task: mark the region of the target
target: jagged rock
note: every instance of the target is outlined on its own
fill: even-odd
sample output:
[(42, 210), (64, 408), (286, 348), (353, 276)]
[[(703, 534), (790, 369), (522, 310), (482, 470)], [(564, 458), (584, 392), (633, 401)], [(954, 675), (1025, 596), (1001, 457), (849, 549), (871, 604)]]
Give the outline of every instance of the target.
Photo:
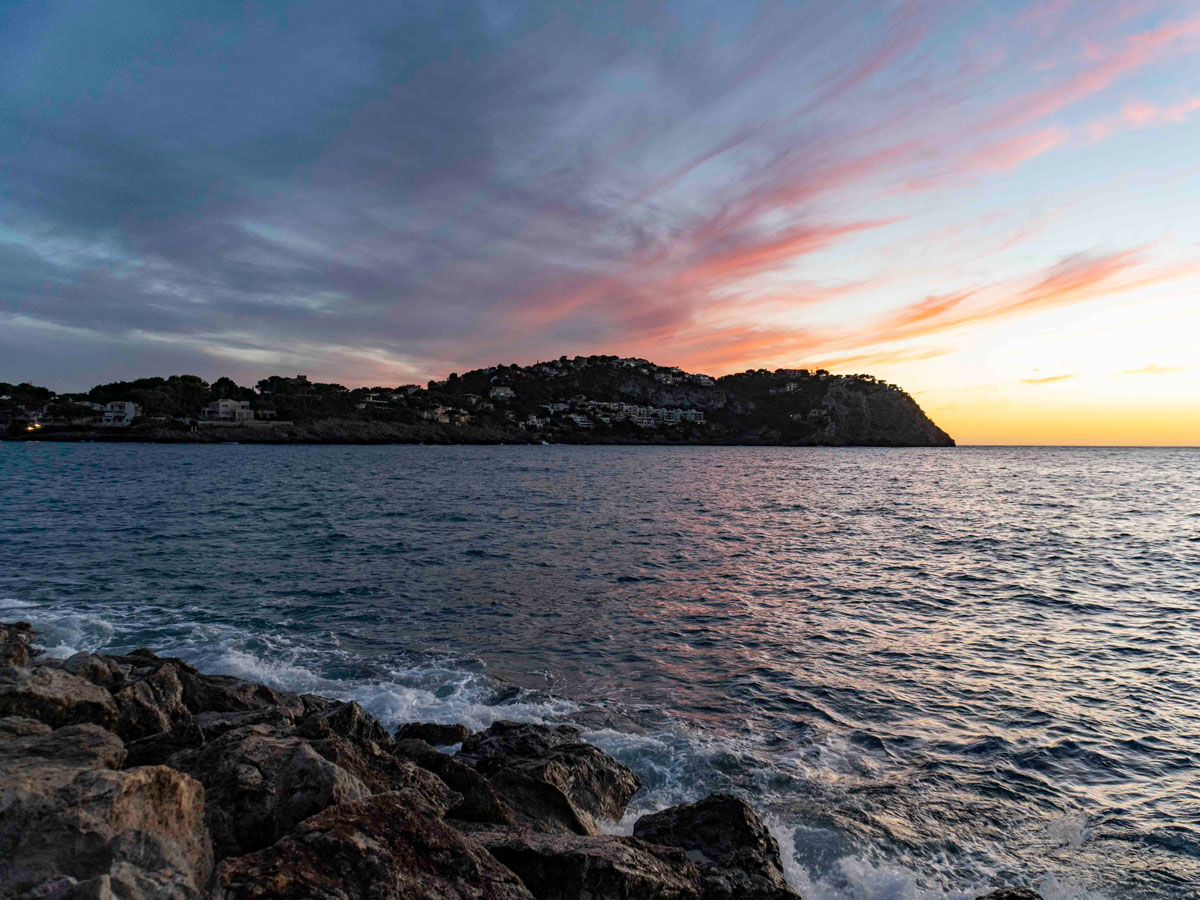
[[(568, 799), (584, 830), (575, 833), (597, 833), (595, 819), (619, 819), (641, 783), (630, 769), (592, 745), (580, 742), (578, 729), (568, 726), (551, 726), (500, 722), (465, 741), (459, 755), (495, 784), (509, 802), (514, 802), (499, 782), (517, 786), (517, 775), (556, 787)], [(547, 802), (551, 799), (545, 792), (540, 792)]]
[(209, 825), (217, 858), (249, 852), (269, 845), (302, 820), (332, 805), (366, 798), (371, 792), (360, 780), (320, 755), (305, 740), (273, 730), (269, 725), (255, 725), (233, 730), (195, 750), (185, 750), (171, 758), (171, 765), (194, 776), (204, 785), (207, 799), (206, 821)]
[(28, 667), (34, 655), (32, 645), (33, 633), (32, 626), (26, 622), (18, 622), (11, 625), (0, 624), (0, 666)]
[(554, 727), (538, 724), (498, 721), (484, 731), (470, 735), (465, 739), (458, 756), (466, 761), (490, 757), (514, 756), (519, 757), (535, 757), (543, 755), (550, 750), (561, 745), (578, 743), (580, 739), (580, 729), (567, 725)]
[(371, 740), (350, 741), (335, 735), (322, 740), (310, 741), (310, 746), (323, 757), (357, 778), (373, 793), (407, 790), (419, 797), (442, 814), (461, 803), (463, 799), (461, 795), (453, 791), (437, 775), (418, 766), (408, 759), (403, 759), (385, 751)]
[(716, 794), (694, 803), (673, 807), (641, 818), (634, 825), (634, 836), (650, 843), (683, 849), (701, 872), (706, 900), (745, 898), (756, 900), (794, 900), (799, 896), (786, 884), (778, 845), (766, 827), (745, 801), (731, 795)]
[(435, 775), (451, 789), (461, 795), (462, 800), (448, 810), (447, 816), (466, 821), (495, 824), (509, 824), (514, 821), (512, 811), (486, 779), (473, 769), (460, 763), (452, 757), (442, 753), (423, 741), (412, 739), (396, 740), (392, 753), (407, 759)]
[(277, 708), (285, 711), (294, 718), (302, 717), (308, 710), (303, 699), (298, 695), (289, 692), (277, 691), (269, 687), (229, 676), (209, 675), (181, 672), (180, 677), (183, 689), (183, 701), (192, 715), (209, 712), (236, 712), (256, 709)]
[(117, 692), (125, 683), (128, 666), (122, 667), (115, 659), (92, 653), (80, 652), (58, 663), (59, 667), (71, 674), (89, 681), (111, 692)]
[(0, 670), (0, 716), (18, 716), (36, 719), (54, 727), (84, 723), (93, 723), (109, 728), (114, 726), (118, 718), (117, 706), (109, 692), (88, 681), (53, 667), (39, 666), (32, 669), (9, 668)]
[(557, 786), (511, 768), (498, 768), (488, 773), (487, 779), (513, 814), (513, 821), (531, 830), (553, 833), (584, 835), (601, 834), (601, 829), (593, 817), (573, 805), (565, 793)]
[(195, 715), (175, 725), (168, 731), (127, 742), (128, 757), (127, 765), (168, 764), (171, 757), (183, 750), (198, 748), (230, 731), (252, 725), (263, 725), (278, 733), (288, 733), (294, 724), (290, 714), (283, 710), (274, 708), (263, 708), (234, 712), (212, 712)]
[(172, 661), (163, 663), (145, 674), (135, 678), (112, 695), (120, 713), (115, 731), (126, 740), (133, 740), (166, 731), (190, 719), (191, 714), (183, 701), (183, 688), (180, 678), (181, 667)]
[(417, 740), (422, 741), (434, 747), (449, 746), (465, 742), (472, 734), (471, 730), (460, 724), (420, 723), (406, 723), (398, 729), (395, 734), (396, 740)]
[(212, 868), (212, 850), (203, 820), (204, 792), (198, 781), (165, 766), (118, 770), (125, 756), (119, 737), (93, 724), (65, 726), (52, 731), (47, 725), (26, 720), (4, 719), (0, 729), (0, 861), (0, 896), (72, 897), (171, 898), (185, 900), (198, 898)]
[(1006, 886), (977, 897), (975, 900), (1042, 900), (1041, 895), (1029, 889), (1020, 887)]
[(639, 841), (611, 836), (569, 836), (531, 833), (483, 832), (472, 835), (496, 858), (515, 873), (538, 900), (627, 900), (702, 900), (701, 879), (698, 871), (682, 851), (646, 845)]
[(317, 739), (333, 736), (338, 736), (355, 741), (366, 740), (383, 745), (390, 744), (391, 739), (385, 728), (372, 716), (364, 711), (360, 705), (352, 701), (332, 705), (305, 715), (298, 725), (298, 731), (302, 736)]
[(513, 873), (501, 865), (479, 844), (439, 820), (435, 810), (407, 794), (384, 793), (363, 801), (334, 806), (302, 822), (293, 833), (267, 849), (222, 863), (217, 874), (223, 900), (460, 900), (532, 900), (532, 896)]

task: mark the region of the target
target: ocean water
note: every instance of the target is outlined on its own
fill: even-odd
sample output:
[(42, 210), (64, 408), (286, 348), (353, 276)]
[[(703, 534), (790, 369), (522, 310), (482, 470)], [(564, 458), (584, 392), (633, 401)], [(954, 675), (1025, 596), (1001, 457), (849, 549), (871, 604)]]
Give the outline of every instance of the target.
[(1200, 897), (1200, 451), (1113, 449), (807, 449), (741, 448), (182, 446), (0, 443), (0, 620), (30, 619), (51, 654), (147, 646), (207, 669), (357, 700), (390, 725), (411, 720), (461, 721), (479, 729), (499, 718), (580, 723), (589, 738), (633, 767), (646, 784), (618, 832), (643, 812), (724, 789), (744, 795), (769, 819), (795, 886), (815, 900), (958, 899), (1003, 882), (1030, 885), (1051, 899)]

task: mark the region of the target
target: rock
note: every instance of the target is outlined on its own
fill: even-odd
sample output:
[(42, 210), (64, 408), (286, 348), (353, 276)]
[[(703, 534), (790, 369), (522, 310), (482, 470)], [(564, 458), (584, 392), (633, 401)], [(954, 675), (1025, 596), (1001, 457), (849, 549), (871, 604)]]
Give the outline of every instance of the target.
[(275, 690), (269, 687), (229, 676), (209, 675), (181, 672), (180, 677), (183, 689), (183, 702), (193, 715), (208, 712), (237, 712), (257, 709), (278, 708), (285, 711), (294, 718), (299, 718), (308, 711), (304, 702), (299, 695)]
[(377, 744), (386, 745), (391, 743), (391, 738), (385, 728), (372, 716), (367, 713), (355, 702), (351, 701), (332, 705), (305, 715), (298, 725), (297, 731), (303, 736), (318, 739), (334, 735), (356, 741), (368, 740)]
[(423, 741), (412, 739), (396, 740), (392, 752), (412, 762), (435, 775), (451, 789), (461, 796), (462, 800), (447, 811), (449, 817), (466, 821), (493, 824), (511, 824), (514, 820), (512, 811), (488, 780), (473, 769), (460, 763), (452, 757), (438, 751)]
[(537, 757), (560, 745), (579, 743), (580, 729), (566, 725), (554, 727), (538, 724), (498, 721), (484, 731), (470, 735), (465, 739), (458, 755), (464, 760), (473, 760), (488, 757), (514, 756), (519, 757)]
[[(463, 744), (459, 757), (470, 763), (491, 781), (517, 811), (523, 806), (501, 787), (501, 781), (515, 788), (518, 784), (517, 775), (556, 787), (567, 798), (584, 829), (575, 833), (597, 833), (596, 819), (619, 819), (640, 785), (636, 775), (630, 769), (592, 745), (580, 742), (578, 729), (568, 726), (553, 727), (500, 721), (487, 730), (469, 737)], [(538, 794), (542, 801), (550, 801), (550, 796), (543, 791)], [(539, 810), (545, 811), (545, 803), (539, 803)]]
[(233, 730), (195, 750), (186, 750), (172, 757), (170, 764), (196, 777), (205, 787), (207, 803), (206, 817), (217, 858), (250, 852), (271, 844), (302, 820), (332, 805), (366, 798), (371, 792), (360, 780), (317, 753), (305, 740), (276, 731), (263, 724)]
[(180, 677), (181, 667), (174, 662), (165, 662), (145, 674), (135, 678), (112, 695), (120, 713), (115, 731), (125, 740), (134, 740), (169, 730), (174, 726), (189, 720), (192, 716), (183, 701), (183, 689)]
[(114, 659), (96, 654), (80, 652), (60, 662), (59, 667), (71, 674), (89, 681), (111, 692), (116, 692), (124, 685), (129, 667), (123, 667)]
[(1041, 895), (1029, 889), (1020, 887), (1010, 886), (1004, 886), (985, 895), (978, 896), (975, 900), (1042, 900)]
[(529, 829), (542, 832), (584, 835), (601, 834), (601, 829), (593, 817), (573, 805), (565, 793), (557, 786), (510, 768), (498, 768), (485, 776), (508, 808), (512, 810), (514, 822)]
[(310, 746), (323, 757), (357, 778), (373, 793), (381, 793), (406, 790), (420, 797), (423, 801), (443, 814), (462, 803), (462, 796), (451, 790), (444, 781), (434, 774), (408, 760), (385, 751), (372, 741), (365, 740), (354, 742), (335, 735), (322, 740), (310, 742)]
[(262, 725), (277, 733), (289, 733), (293, 726), (293, 719), (284, 709), (264, 708), (233, 712), (213, 712), (194, 715), (175, 725), (169, 731), (126, 742), (129, 753), (128, 765), (168, 764), (172, 756), (184, 750), (198, 748), (232, 730), (253, 725)]
[(197, 781), (166, 766), (118, 770), (126, 754), (117, 736), (93, 724), (69, 725), (51, 731), (45, 724), (6, 718), (0, 727), (6, 737), (0, 745), (0, 890), (0, 896), (157, 898), (198, 899), (212, 869), (211, 844), (203, 821), (204, 791)]
[(118, 711), (112, 697), (107, 691), (88, 681), (56, 668), (47, 666), (39, 666), (32, 669), (9, 668), (0, 670), (0, 716), (18, 716), (36, 719), (54, 727), (83, 723), (94, 723), (107, 728), (113, 727), (118, 719)]
[(516, 874), (538, 900), (624, 900), (631, 897), (640, 900), (701, 900), (701, 879), (698, 871), (682, 851), (659, 847), (651, 848), (639, 841), (611, 836), (569, 836), (545, 834), (500, 832), (472, 835), (497, 859)]
[(27, 667), (35, 654), (32, 645), (33, 633), (32, 626), (26, 622), (18, 622), (10, 625), (0, 624), (0, 666)]
[(472, 734), (471, 730), (460, 724), (418, 723), (407, 723), (397, 730), (395, 736), (396, 740), (416, 740), (423, 741), (434, 747), (449, 746), (465, 742)]
[(744, 801), (731, 795), (716, 794), (694, 803), (673, 807), (641, 818), (634, 825), (634, 836), (649, 843), (681, 848), (700, 869), (706, 898), (753, 898), (757, 900), (794, 900), (799, 896), (786, 884), (778, 845), (761, 820)]
[(501, 865), (479, 844), (437, 819), (436, 811), (404, 793), (384, 793), (363, 801), (334, 806), (302, 822), (293, 833), (265, 850), (221, 863), (217, 878), (223, 900), (457, 900), (532, 900), (532, 896), (513, 873)]

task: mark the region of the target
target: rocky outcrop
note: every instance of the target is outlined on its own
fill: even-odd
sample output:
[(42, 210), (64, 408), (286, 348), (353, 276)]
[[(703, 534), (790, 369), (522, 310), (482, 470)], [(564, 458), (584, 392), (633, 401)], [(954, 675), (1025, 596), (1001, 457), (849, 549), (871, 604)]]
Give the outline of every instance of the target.
[[(748, 804), (723, 794), (640, 818), (631, 837), (602, 834), (602, 822), (620, 819), (639, 786), (635, 773), (583, 740), (575, 727), (498, 722), (478, 734), (442, 725), (413, 725), (394, 738), (358, 704), (280, 691), (234, 678), (200, 674), (185, 663), (141, 650), (121, 655), (78, 654), (64, 661), (37, 657), (28, 625), (0, 626), (0, 755), (0, 897), (22, 900), (153, 900), (250, 900), (443, 900), (735, 900), (796, 900), (784, 878), (778, 845)], [(984, 900), (1037, 900), (1024, 889), (1008, 888)], [(442, 753), (416, 734), (462, 746), (457, 756)]]
[(1042, 900), (1041, 896), (1035, 892), (1029, 889), (1020, 887), (1006, 886), (975, 898), (975, 900)]
[(69, 725), (55, 729), (30, 719), (0, 719), (0, 874), (0, 897), (159, 897), (184, 899), (202, 896), (213, 862), (210, 838), (204, 823), (204, 790), (195, 780), (169, 767), (120, 768), (126, 755), (118, 736), (93, 724)]
[(502, 865), (482, 845), (445, 823), (435, 809), (406, 793), (384, 793), (363, 801), (333, 807), (303, 822), (292, 834), (265, 850), (223, 863), (218, 875), (222, 898), (229, 900), (399, 900), (531, 900), (531, 895), (516, 874)]
[(756, 900), (786, 900), (797, 896), (787, 883), (783, 872), (778, 844), (758, 817), (742, 799), (730, 795), (714, 795), (697, 802), (671, 808), (639, 819), (634, 828), (634, 836), (648, 842), (682, 849), (701, 872), (705, 897), (714, 900), (749, 898)]
[(566, 725), (553, 728), (544, 725), (498, 722), (485, 731), (472, 735), (464, 741), (459, 756), (491, 781), (520, 818), (531, 827), (582, 834), (599, 834), (598, 820), (620, 818), (641, 783), (632, 771), (592, 745), (581, 742), (579, 730)]

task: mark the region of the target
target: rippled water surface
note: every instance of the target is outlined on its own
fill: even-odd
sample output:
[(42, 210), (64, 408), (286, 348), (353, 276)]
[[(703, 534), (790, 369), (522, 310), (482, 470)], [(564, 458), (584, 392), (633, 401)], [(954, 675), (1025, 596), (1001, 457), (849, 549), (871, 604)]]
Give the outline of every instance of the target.
[(482, 727), (497, 718), (580, 722), (595, 741), (637, 769), (646, 785), (620, 831), (644, 811), (720, 789), (742, 793), (769, 816), (796, 885), (810, 898), (958, 898), (1003, 881), (1033, 885), (1050, 898), (1200, 897), (1200, 452), (1195, 450), (305, 447), (2, 444), (0, 448), (0, 619), (30, 619), (52, 652), (148, 645), (206, 668), (358, 699), (387, 722), (435, 718)]

